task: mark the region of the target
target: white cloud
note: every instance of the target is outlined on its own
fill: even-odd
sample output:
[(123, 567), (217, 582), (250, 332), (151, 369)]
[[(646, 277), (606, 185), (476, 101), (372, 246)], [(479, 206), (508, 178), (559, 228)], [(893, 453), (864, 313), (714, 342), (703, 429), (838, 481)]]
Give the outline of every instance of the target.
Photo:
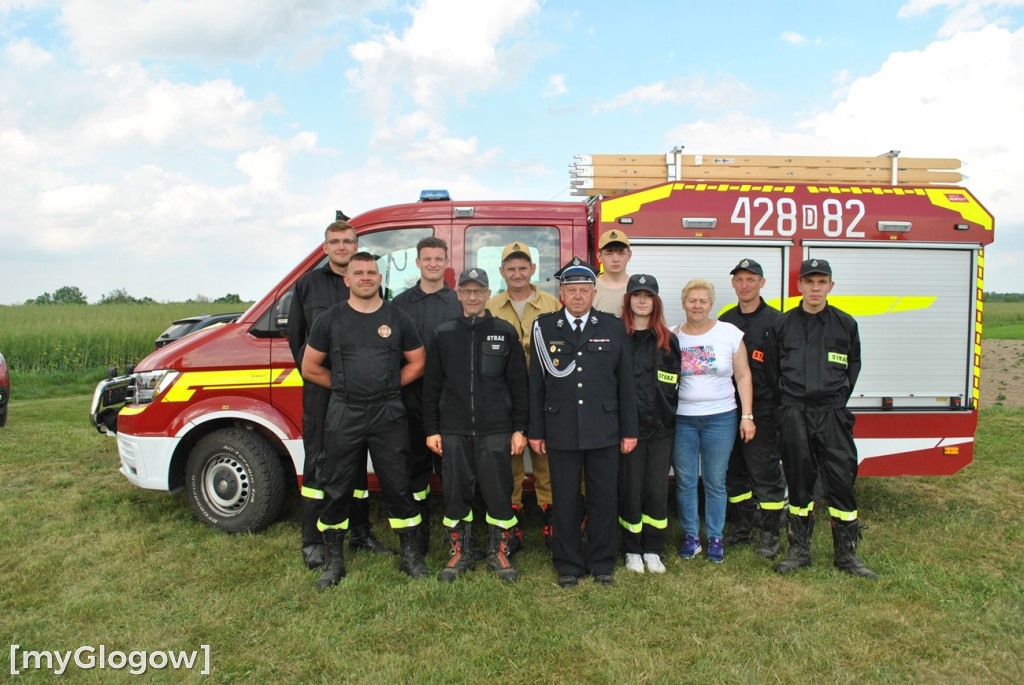
[(548, 84), (543, 93), (544, 98), (551, 98), (560, 96), (568, 93), (568, 89), (565, 84), (565, 77), (563, 73), (550, 76)]
[(641, 108), (666, 104), (681, 104), (689, 102), (703, 107), (715, 109), (726, 109), (748, 105), (754, 102), (755, 96), (749, 87), (731, 75), (724, 75), (710, 82), (703, 76), (690, 79), (675, 79), (637, 86), (625, 92), (613, 96), (609, 101), (597, 104), (591, 110), (596, 114), (605, 111), (612, 111), (625, 108)]
[(939, 37), (951, 37), (961, 32), (977, 30), (989, 25), (1008, 25), (1010, 21), (999, 13), (1011, 8), (1024, 6), (1024, 0), (910, 0), (899, 8), (898, 15), (901, 19), (925, 14), (937, 8), (944, 10), (946, 17), (943, 25), (938, 32)]
[(796, 32), (792, 31), (784, 31), (780, 37), (782, 41), (795, 45), (800, 45), (808, 42), (807, 38)]
[(373, 38), (350, 46), (349, 53), (360, 65), (346, 74), (353, 86), (362, 91), (368, 112), (374, 123), (373, 142), (380, 147), (404, 150), (407, 159), (429, 163), (442, 159), (460, 162), (469, 158), (468, 151), (475, 149), (476, 140), (471, 138), (458, 140), (446, 135), (442, 120), (451, 102), (462, 103), (469, 94), (499, 88), (506, 79), (514, 79), (528, 61), (514, 41), (516, 32), (529, 16), (540, 10), (536, 0), (512, 0), (496, 3), (467, 0), (426, 0), (411, 9), (413, 23), (402, 33), (386, 28)]
[(12, 64), (19, 66), (32, 68), (44, 66), (54, 60), (51, 54), (38, 46), (28, 39), (20, 39), (8, 43), (5, 47), (5, 53)]
[(61, 19), (66, 27), (73, 47), (85, 62), (91, 64), (109, 64), (146, 58), (165, 59), (188, 57), (211, 60), (220, 59), (254, 59), (277, 49), (295, 47), (301, 50), (308, 48), (310, 34), (329, 29), (348, 17), (358, 14), (380, 3), (369, 0), (225, 0), (101, 0), (66, 0), (61, 9)]

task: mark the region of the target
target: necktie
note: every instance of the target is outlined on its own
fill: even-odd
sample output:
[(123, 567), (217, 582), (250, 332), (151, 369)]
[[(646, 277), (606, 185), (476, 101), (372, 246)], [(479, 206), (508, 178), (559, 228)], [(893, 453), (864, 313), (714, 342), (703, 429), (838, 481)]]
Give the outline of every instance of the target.
[(573, 321), (576, 340), (579, 341), (582, 328), (582, 319), (577, 318)]

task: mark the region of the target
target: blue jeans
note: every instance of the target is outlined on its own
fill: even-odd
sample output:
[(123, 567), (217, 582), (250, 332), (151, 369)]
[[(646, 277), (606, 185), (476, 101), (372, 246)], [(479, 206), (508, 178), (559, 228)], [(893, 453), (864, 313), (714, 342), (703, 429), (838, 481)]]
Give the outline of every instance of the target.
[(726, 412), (704, 416), (676, 416), (676, 434), (673, 458), (673, 467), (676, 478), (676, 495), (679, 519), (683, 532), (696, 537), (699, 533), (700, 523), (698, 511), (698, 476), (702, 474), (705, 497), (705, 530), (708, 538), (723, 537), (727, 499), (725, 482), (729, 458), (738, 429), (738, 414), (735, 409)]

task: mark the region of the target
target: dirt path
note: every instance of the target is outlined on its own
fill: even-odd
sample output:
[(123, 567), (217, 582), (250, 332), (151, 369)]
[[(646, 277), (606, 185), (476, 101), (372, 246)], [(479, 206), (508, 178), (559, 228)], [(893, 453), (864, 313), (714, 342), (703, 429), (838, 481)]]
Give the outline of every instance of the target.
[(980, 407), (1002, 406), (1018, 408), (1024, 406), (1024, 341), (1016, 340), (982, 340), (982, 366), (980, 396)]

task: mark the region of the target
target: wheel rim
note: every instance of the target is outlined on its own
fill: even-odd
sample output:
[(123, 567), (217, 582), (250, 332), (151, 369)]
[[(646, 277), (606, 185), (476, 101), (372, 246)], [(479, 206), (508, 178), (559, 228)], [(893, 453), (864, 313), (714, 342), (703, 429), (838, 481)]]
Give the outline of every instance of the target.
[(203, 476), (203, 487), (205, 498), (213, 509), (223, 516), (235, 516), (243, 509), (248, 499), (250, 488), (250, 482), (248, 473), (240, 461), (229, 455), (221, 455), (210, 460), (204, 469)]

